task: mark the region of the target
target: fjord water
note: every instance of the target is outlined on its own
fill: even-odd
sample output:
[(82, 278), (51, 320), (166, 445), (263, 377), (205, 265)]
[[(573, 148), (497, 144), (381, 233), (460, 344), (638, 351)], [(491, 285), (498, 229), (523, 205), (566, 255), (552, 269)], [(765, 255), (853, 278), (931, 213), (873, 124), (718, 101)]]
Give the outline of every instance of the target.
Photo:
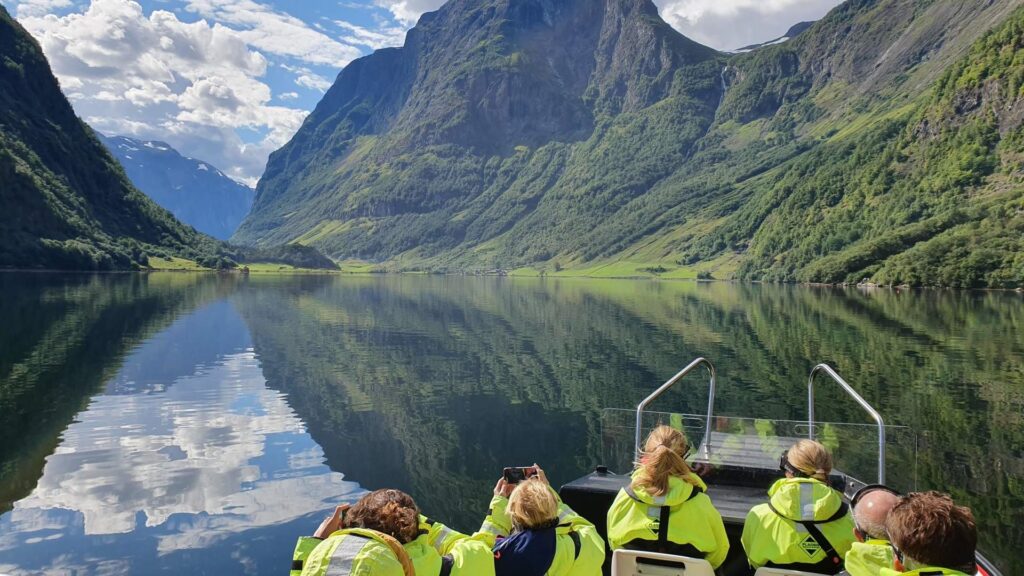
[[(410, 491), (427, 514), (465, 531), (477, 527), (501, 466), (541, 463), (560, 484), (607, 460), (609, 409), (631, 406), (698, 354), (714, 360), (719, 372), (718, 413), (772, 419), (805, 418), (806, 374), (817, 361), (829, 361), (895, 425), (889, 473), (902, 490), (940, 488), (976, 510), (984, 549), (1011, 575), (1024, 568), (1024, 381), (1024, 296), (1012, 293), (832, 289), (744, 284), (396, 276), (372, 277), (250, 277), (178, 274), (83, 276), (0, 274), (0, 573), (214, 573), (281, 574), (287, 569), (295, 536), (310, 532), (333, 504), (355, 499), (362, 490), (393, 486)], [(706, 379), (699, 375), (657, 402), (654, 409), (703, 414), (707, 402)], [(822, 381), (817, 402), (819, 420), (866, 423), (858, 407)], [(857, 460), (842, 448), (872, 444), (873, 430), (866, 427), (863, 438), (836, 441), (841, 462)]]

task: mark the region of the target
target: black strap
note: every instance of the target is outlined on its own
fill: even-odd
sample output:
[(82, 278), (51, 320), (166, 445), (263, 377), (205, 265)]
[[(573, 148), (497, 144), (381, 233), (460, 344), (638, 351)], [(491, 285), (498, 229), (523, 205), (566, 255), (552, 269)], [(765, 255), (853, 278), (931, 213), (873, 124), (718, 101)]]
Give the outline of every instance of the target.
[[(659, 516), (658, 523), (654, 530), (658, 538), (658, 545), (660, 549), (664, 549), (669, 544), (668, 539), (670, 515), (671, 515), (671, 507), (666, 505), (660, 506), (655, 506), (640, 499), (634, 490), (631, 485), (624, 488), (625, 493), (633, 500), (651, 507), (655, 507), (659, 508)], [(690, 494), (684, 502), (688, 502), (705, 492), (702, 488), (698, 486), (693, 486)]]
[(441, 566), (439, 571), (438, 576), (450, 576), (454, 565), (454, 558), (450, 555), (446, 555), (441, 557)]
[(793, 520), (788, 518), (782, 514), (769, 501), (769, 507), (773, 513), (785, 519), (788, 519), (803, 525), (810, 535), (827, 557), (827, 562), (826, 567), (830, 565), (836, 568), (837, 573), (843, 565), (843, 559), (818, 527), (819, 524), (826, 524), (840, 519), (847, 515), (849, 508), (846, 503), (842, 503), (838, 510), (831, 516), (824, 520)]
[(303, 568), (304, 564), (303, 560), (299, 560), (297, 559), (292, 561), (291, 571), (297, 571), (301, 572)]
[(581, 552), (582, 544), (580, 535), (576, 531), (572, 531), (568, 533), (572, 540), (574, 548), (574, 560), (579, 558)]
[(811, 522), (802, 523), (805, 527), (812, 537), (818, 544), (825, 553), (829, 560), (837, 567), (841, 567), (844, 563), (842, 558), (829, 541), (815, 524)]
[(636, 550), (661, 553), (700, 559), (706, 558), (707, 554), (699, 550), (692, 544), (682, 544), (671, 542), (661, 546), (657, 541), (638, 538), (624, 544), (623, 548), (631, 550)]
[(669, 506), (661, 506), (660, 509), (659, 519), (657, 529), (655, 530), (658, 537), (658, 542), (661, 547), (668, 543), (669, 525), (671, 509)]

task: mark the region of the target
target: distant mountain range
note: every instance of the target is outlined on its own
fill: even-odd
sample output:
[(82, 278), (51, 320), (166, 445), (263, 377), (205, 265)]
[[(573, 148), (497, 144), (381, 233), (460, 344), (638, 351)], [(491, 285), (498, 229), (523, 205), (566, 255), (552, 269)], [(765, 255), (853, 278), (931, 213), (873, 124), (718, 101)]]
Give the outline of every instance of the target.
[(127, 174), (135, 186), (183, 222), (214, 238), (228, 240), (248, 213), (254, 198), (254, 190), (235, 181), (207, 162), (185, 157), (165, 143), (157, 141), (145, 141), (123, 136), (101, 136), (100, 139), (124, 167)]
[(101, 269), (123, 269), (148, 266), (150, 255), (175, 256), (216, 264), (225, 260), (219, 256), (220, 244), (184, 225), (136, 189), (90, 129), (78, 119), (60, 89), (38, 44), (0, 5), (0, 268)]
[(529, 272), (736, 278), (777, 281), (902, 283), (955, 286), (1019, 286), (1024, 284), (1023, 111), (1019, 59), (1024, 18), (1020, 0), (959, 1), (849, 0), (793, 39), (740, 54), (723, 54), (689, 40), (664, 23), (651, 0), (452, 0), (436, 12), (424, 14), (401, 48), (384, 49), (348, 65), (290, 143), (271, 156), (252, 211), (233, 239), (262, 245), (294, 241), (319, 247), (334, 257), (377, 261), (385, 269), (484, 270), (499, 268)]

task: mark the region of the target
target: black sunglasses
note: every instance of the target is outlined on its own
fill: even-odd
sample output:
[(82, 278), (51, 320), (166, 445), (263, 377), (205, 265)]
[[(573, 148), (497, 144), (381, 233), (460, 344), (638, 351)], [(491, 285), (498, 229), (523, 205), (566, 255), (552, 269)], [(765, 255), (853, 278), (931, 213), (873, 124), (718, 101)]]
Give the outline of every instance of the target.
[(890, 542), (890, 546), (894, 553), (895, 558), (899, 561), (901, 565), (904, 564), (904, 554), (894, 543)]
[(780, 460), (779, 467), (780, 472), (787, 473), (791, 473), (795, 476), (803, 478), (808, 478), (809, 476), (792, 465), (788, 459), (788, 449), (782, 453)]

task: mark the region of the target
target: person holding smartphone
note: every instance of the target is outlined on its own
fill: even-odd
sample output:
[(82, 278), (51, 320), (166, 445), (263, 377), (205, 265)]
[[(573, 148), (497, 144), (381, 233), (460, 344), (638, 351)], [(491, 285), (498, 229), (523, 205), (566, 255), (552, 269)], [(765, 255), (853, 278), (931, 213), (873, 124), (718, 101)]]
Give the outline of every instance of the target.
[(604, 542), (593, 525), (562, 502), (551, 487), (543, 470), (536, 465), (530, 467), (506, 470), (495, 486), (489, 512), (478, 533), (484, 535), (492, 546), (495, 576), (600, 576), (605, 556)]

